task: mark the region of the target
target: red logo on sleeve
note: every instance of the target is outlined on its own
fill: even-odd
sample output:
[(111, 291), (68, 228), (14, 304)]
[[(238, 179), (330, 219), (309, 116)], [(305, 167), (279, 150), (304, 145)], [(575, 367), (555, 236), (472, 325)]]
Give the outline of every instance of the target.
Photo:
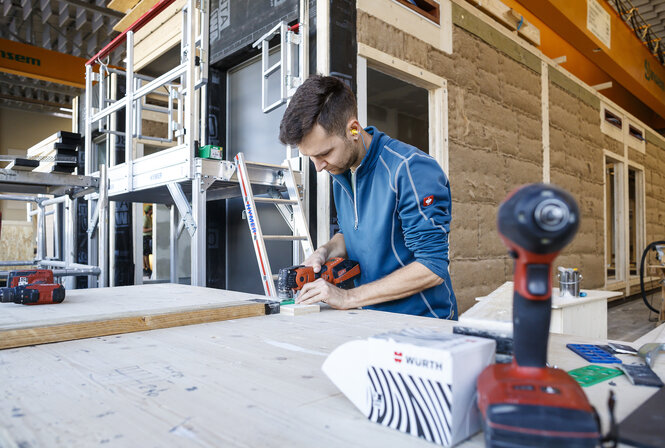
[(427, 207), (428, 206), (434, 203), (434, 197), (435, 196), (431, 195), (426, 197), (423, 199), (423, 206)]

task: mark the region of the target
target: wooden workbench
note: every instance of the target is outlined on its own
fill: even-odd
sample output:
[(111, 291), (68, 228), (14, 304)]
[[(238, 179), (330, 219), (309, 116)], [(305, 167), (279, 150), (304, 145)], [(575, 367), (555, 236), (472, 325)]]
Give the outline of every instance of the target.
[[(338, 311), (325, 308), (319, 313), (297, 316), (271, 315), (4, 350), (0, 353), (0, 446), (132, 447), (137, 446), (238, 446), (245, 447), (434, 446), (429, 443), (368, 421), (323, 374), (320, 368), (326, 357), (333, 349), (345, 342), (390, 330), (419, 327), (451, 331), (453, 322), (366, 310)], [(592, 402), (606, 421), (606, 400), (610, 387), (617, 393), (617, 416), (620, 420), (655, 392), (654, 388), (631, 386), (624, 376), (585, 389)], [(567, 370), (587, 365), (585, 361), (565, 348), (567, 342), (585, 342), (582, 338), (551, 335), (549, 362)], [(665, 379), (665, 355), (656, 360), (655, 370)], [(460, 446), (468, 447), (483, 446), (481, 434)]]
[[(552, 288), (552, 311), (550, 325), (550, 332), (555, 333), (574, 335), (594, 339), (607, 339), (607, 302), (609, 298), (621, 296), (619, 292), (599, 290), (580, 290), (586, 294), (586, 297), (559, 296), (559, 288)], [(487, 296), (478, 298), (476, 304), (460, 316), (460, 323), (473, 327), (483, 327), (489, 323), (495, 328), (511, 334), (513, 321), (512, 317), (513, 291), (513, 282), (509, 280)]]
[(67, 291), (65, 301), (59, 304), (34, 306), (4, 303), (0, 307), (0, 349), (53, 342), (194, 324), (262, 315), (266, 314), (265, 297), (231, 291), (175, 284), (152, 284), (135, 286), (73, 290)]

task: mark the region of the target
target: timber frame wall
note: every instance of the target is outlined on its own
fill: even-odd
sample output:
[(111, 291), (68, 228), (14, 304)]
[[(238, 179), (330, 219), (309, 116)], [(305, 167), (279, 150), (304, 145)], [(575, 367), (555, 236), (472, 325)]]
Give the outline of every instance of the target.
[[(496, 232), (496, 214), (499, 204), (512, 189), (524, 183), (547, 181), (564, 188), (573, 194), (580, 205), (582, 220), (578, 235), (555, 262), (557, 266), (578, 267), (583, 273), (583, 289), (615, 289), (629, 294), (639, 291), (639, 280), (628, 275), (629, 281), (611, 282), (606, 278), (605, 162), (607, 158), (620, 162), (626, 178), (629, 167), (643, 172), (638, 181), (646, 199), (639, 205), (637, 221), (643, 229), (638, 238), (638, 254), (647, 242), (664, 238), (665, 229), (665, 139), (559, 67), (537, 49), (462, 0), (440, 0), (442, 18), (440, 26), (390, 0), (357, 0), (357, 29), (358, 51), (363, 63), (394, 74), (403, 73), (404, 80), (421, 79), (420, 85), (430, 89), (430, 140), (438, 142), (435, 156), (448, 172), (452, 187), (451, 274), (461, 313), (473, 305), (474, 298), (486, 295), (504, 282), (512, 279), (513, 263)], [(625, 132), (614, 133), (602, 131), (604, 106), (609, 108), (643, 131), (647, 143), (635, 144)], [(628, 253), (628, 244), (623, 236), (619, 249)], [(361, 111), (364, 93), (359, 82), (359, 103)], [(438, 112), (431, 107), (437, 103), (447, 106)], [(627, 228), (628, 218), (625, 212), (620, 218)], [(433, 98), (438, 90), (443, 99)], [(623, 204), (628, 202), (627, 186)], [(445, 22), (446, 11), (451, 19)]]

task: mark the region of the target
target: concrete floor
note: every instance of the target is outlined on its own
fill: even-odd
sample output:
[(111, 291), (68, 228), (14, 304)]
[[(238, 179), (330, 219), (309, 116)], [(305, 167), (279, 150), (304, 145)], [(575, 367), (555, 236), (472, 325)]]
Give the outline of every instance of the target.
[[(640, 296), (638, 298), (618, 303), (610, 303), (608, 310), (608, 339), (632, 342), (657, 326), (657, 315), (649, 310), (645, 305)], [(660, 290), (647, 297), (655, 308), (659, 308), (660, 302)]]

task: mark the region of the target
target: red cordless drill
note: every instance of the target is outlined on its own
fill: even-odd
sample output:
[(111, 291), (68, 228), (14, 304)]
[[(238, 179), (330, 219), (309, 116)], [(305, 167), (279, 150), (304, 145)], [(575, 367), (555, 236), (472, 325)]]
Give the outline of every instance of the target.
[(0, 302), (22, 304), (29, 305), (61, 303), (65, 297), (65, 290), (62, 285), (54, 283), (53, 271), (45, 269), (34, 270), (14, 271), (9, 273), (7, 283), (8, 287), (0, 288)]
[(12, 287), (23, 286), (36, 283), (53, 284), (54, 280), (53, 271), (49, 269), (37, 269), (33, 270), (26, 270), (10, 271), (7, 280), (7, 287)]
[(341, 258), (331, 258), (323, 265), (318, 273), (314, 272), (313, 267), (300, 265), (281, 269), (279, 273), (277, 287), (278, 296), (283, 299), (293, 298), (293, 292), (301, 289), (306, 284), (321, 278), (343, 289), (349, 289), (354, 286), (353, 279), (360, 274), (360, 267), (358, 262)]
[(486, 447), (529, 447), (533, 446), (582, 447), (596, 447), (600, 442), (600, 432), (595, 413), (584, 392), (575, 380), (564, 371), (546, 366), (551, 310), (551, 265), (558, 254), (573, 238), (579, 226), (579, 211), (576, 203), (570, 194), (553, 186), (542, 184), (530, 184), (522, 187), (511, 193), (501, 205), (498, 214), (498, 232), (515, 260), (513, 318), (514, 358), (512, 364), (497, 364), (487, 367), (478, 378), (478, 403), (483, 419)]

